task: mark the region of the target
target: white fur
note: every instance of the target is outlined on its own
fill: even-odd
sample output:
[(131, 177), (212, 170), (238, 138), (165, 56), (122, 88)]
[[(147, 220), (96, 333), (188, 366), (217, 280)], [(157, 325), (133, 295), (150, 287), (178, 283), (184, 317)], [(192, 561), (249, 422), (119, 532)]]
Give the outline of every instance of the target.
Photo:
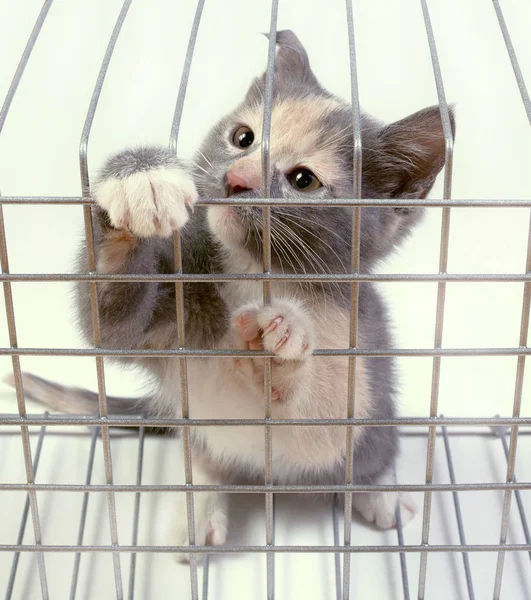
[(186, 205), (193, 206), (198, 196), (194, 183), (186, 171), (178, 167), (160, 167), (155, 169), (140, 171), (124, 178), (111, 178), (97, 185), (94, 192), (97, 203), (107, 211), (112, 225), (119, 229), (125, 229), (142, 238), (155, 236), (168, 237), (174, 231), (183, 227), (190, 218)]
[(280, 359), (295, 361), (304, 359), (313, 351), (314, 331), (313, 324), (310, 317), (303, 308), (301, 304), (295, 300), (276, 300), (271, 304), (266, 306), (253, 304), (247, 304), (239, 308), (232, 317), (237, 327), (243, 320), (247, 341), (252, 340), (261, 334), (261, 340), (264, 351), (276, 354)]
[[(294, 284), (278, 283), (271, 286), (272, 302), (264, 307), (262, 300), (263, 288), (261, 282), (237, 281), (224, 285), (221, 294), (233, 316), (231, 328), (218, 348), (246, 347), (257, 344), (278, 356), (273, 361), (273, 383), (278, 389), (272, 409), (274, 418), (293, 419), (344, 418), (346, 409), (348, 361), (343, 357), (312, 357), (313, 347), (345, 347), (348, 343), (348, 314), (331, 303), (305, 307)], [(165, 236), (186, 223), (188, 216), (185, 204), (193, 204), (198, 197), (190, 176), (180, 169), (157, 168), (122, 179), (109, 179), (96, 189), (96, 200), (107, 211), (114, 226), (128, 229), (140, 237)], [(188, 359), (188, 380), (190, 417), (194, 419), (264, 419), (263, 359), (246, 358)], [(343, 467), (346, 448), (346, 431), (340, 427), (273, 427), (272, 438), (274, 476), (277, 483), (294, 483), (317, 479)], [(264, 475), (265, 449), (263, 428), (251, 426), (191, 428), (194, 446), (208, 451), (193, 454), (193, 482), (199, 484), (215, 484), (227, 479), (231, 473), (243, 471), (259, 480)], [(263, 267), (241, 247), (242, 231), (237, 215), (230, 208), (210, 207), (208, 214), (209, 226), (226, 249), (226, 271), (238, 273), (261, 273)], [(223, 544), (227, 533), (227, 496), (219, 493), (199, 492), (194, 494), (196, 544)], [(367, 520), (385, 528), (394, 526), (394, 509), (397, 501), (411, 513), (415, 511), (407, 497), (391, 493), (354, 494), (354, 505)], [(180, 417), (179, 371), (176, 359), (168, 359), (156, 400), (164, 413)], [(188, 545), (188, 526), (185, 494), (179, 494), (171, 537), (171, 544)], [(363, 361), (359, 359), (356, 377), (356, 417), (366, 417), (370, 394)], [(311, 314), (322, 314), (324, 319), (312, 320)], [(358, 426), (355, 432), (355, 443), (362, 431)], [(248, 361), (249, 369), (241, 369), (243, 361)], [(187, 559), (186, 553), (177, 558)]]
[[(417, 507), (412, 496), (406, 492), (389, 491), (384, 492), (355, 493), (352, 498), (354, 507), (362, 515), (364, 519), (382, 529), (388, 529), (396, 526), (396, 512), (399, 508), (403, 527), (416, 515)], [(394, 483), (394, 479), (390, 473), (386, 473), (377, 483), (380, 485), (388, 485)]]
[[(193, 496), (193, 500), (195, 531), (195, 545), (201, 545), (206, 543), (213, 546), (221, 545), (225, 543), (228, 527), (228, 498), (226, 494), (211, 492), (195, 492)], [(167, 544), (185, 546), (189, 544), (189, 535), (187, 511), (187, 493), (178, 493), (176, 505), (172, 510), (173, 516), (172, 525), (167, 533)], [(205, 469), (201, 461), (197, 459), (193, 465), (193, 483), (197, 485), (206, 484), (222, 484), (221, 480)], [(177, 561), (184, 562), (189, 560), (189, 554), (181, 553), (175, 556)]]

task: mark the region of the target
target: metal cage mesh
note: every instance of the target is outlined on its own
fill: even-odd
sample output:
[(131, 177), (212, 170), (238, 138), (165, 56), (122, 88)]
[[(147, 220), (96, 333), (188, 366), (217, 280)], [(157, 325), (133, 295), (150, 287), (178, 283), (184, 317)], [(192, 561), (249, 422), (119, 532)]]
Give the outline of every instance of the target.
[[(87, 162), (87, 146), (101, 91), (114, 48), (132, 0), (125, 0), (117, 19), (94, 88), (81, 137), (79, 155), (82, 189), (81, 197), (0, 197), (0, 256), (10, 347), (0, 349), (0, 355), (11, 356), (18, 403), (18, 415), (0, 415), (0, 426), (20, 426), (27, 483), (19, 484), (0, 483), (0, 491), (23, 491), (27, 493), (16, 545), (0, 544), (1, 551), (14, 554), (6, 595), (11, 599), (21, 552), (32, 552), (37, 554), (42, 598), (49, 598), (45, 557), (48, 552), (76, 552), (71, 582), (71, 598), (75, 596), (82, 554), (93, 552), (112, 554), (117, 598), (134, 597), (136, 555), (140, 552), (189, 552), (192, 557), (190, 564), (190, 598), (199, 599), (197, 557), (199, 553), (262, 553), (267, 561), (267, 599), (275, 598), (275, 554), (291, 552), (331, 553), (335, 555), (337, 599), (349, 600), (351, 562), (358, 553), (394, 553), (400, 556), (403, 597), (408, 600), (411, 596), (405, 553), (420, 553), (420, 572), (416, 594), (420, 600), (425, 597), (428, 555), (441, 552), (461, 553), (469, 598), (474, 598), (474, 584), (469, 561), (469, 552), (497, 552), (493, 599), (500, 597), (506, 552), (527, 552), (531, 560), (531, 535), (520, 491), (531, 489), (531, 482), (519, 483), (514, 472), (519, 429), (531, 426), (531, 419), (520, 416), (529, 324), (531, 291), (531, 224), (529, 234), (525, 274), (447, 274), (451, 211), (453, 207), (531, 207), (531, 200), (456, 200), (451, 198), (453, 145), (449, 111), (427, 1), (420, 0), (432, 63), (446, 145), (443, 200), (364, 200), (361, 193), (361, 135), (352, 1), (346, 0), (346, 21), (350, 52), (354, 162), (354, 186), (352, 198), (323, 200), (323, 206), (353, 206), (351, 274), (338, 276), (332, 274), (292, 275), (271, 273), (270, 207), (293, 202), (268, 198), (270, 169), (269, 151), (278, 0), (272, 0), (263, 128), (262, 161), (264, 200), (243, 200), (238, 198), (199, 200), (204, 204), (250, 204), (264, 207), (264, 273), (256, 275), (202, 275), (183, 273), (179, 233), (174, 234), (175, 275), (108, 275), (98, 273), (95, 266), (90, 189)], [(268, 303), (270, 281), (280, 279), (348, 282), (351, 287), (350, 347), (346, 349), (318, 349), (315, 356), (346, 356), (349, 362), (349, 393), (346, 419), (310, 420), (273, 420), (271, 414), (271, 355), (254, 351), (186, 349), (183, 316), (183, 282), (228, 281), (250, 278), (263, 282), (264, 301)], [(403, 426), (428, 428), (428, 449), (424, 484), (354, 485), (352, 477), (352, 458), (347, 460), (344, 485), (273, 485), (272, 428), (298, 425), (347, 427), (347, 457), (353, 457), (354, 426)], [(2, 205), (21, 204), (83, 204), (89, 272), (82, 274), (10, 274)], [(379, 275), (359, 273), (360, 210), (362, 206), (391, 206), (443, 207), (438, 274)], [(178, 348), (169, 350), (101, 349), (96, 282), (107, 281), (173, 281), (176, 285)], [(366, 281), (436, 281), (438, 288), (433, 349), (357, 349), (358, 283)], [(11, 282), (85, 281), (89, 282), (94, 336), (94, 349), (18, 348)], [(442, 348), (446, 284), (450, 282), (477, 282), (524, 282), (519, 348)], [(261, 356), (265, 358), (264, 419), (198, 420), (189, 418), (186, 368), (186, 358), (211, 356)], [(391, 356), (430, 357), (433, 361), (430, 409), (428, 418), (354, 419), (356, 359), (360, 357)], [(178, 357), (183, 408), (181, 420), (107, 417), (104, 358), (115, 356)], [(512, 418), (446, 418), (439, 414), (438, 400), (441, 358), (451, 356), (517, 356)], [(27, 415), (20, 366), (20, 356), (89, 356), (96, 360), (100, 417)], [(189, 428), (200, 426), (252, 426), (265, 429), (266, 460), (263, 485), (193, 485)], [(266, 537), (264, 545), (207, 547), (196, 543), (194, 523), (194, 494), (212, 490), (240, 493), (265, 493)], [(373, 546), (354, 545), (351, 539), (352, 493), (380, 490), (421, 491), (424, 495), (421, 544), (405, 546), (399, 511), (396, 544)], [(288, 546), (275, 544), (275, 515), (274, 494), (293, 493), (334, 493), (331, 511), (335, 544), (327, 546)], [(447, 427), (462, 427), (470, 425), (489, 427), (501, 442), (508, 463), (505, 483), (456, 483), (450, 438)], [(52, 426), (87, 426), (91, 428), (89, 459), (84, 484), (35, 484), (35, 480), (47, 427)], [(187, 494), (189, 546), (175, 547), (138, 545), (138, 528), (141, 499), (144, 493), (164, 491)], [(183, 429), (186, 483), (182, 485), (142, 485), (145, 428), (151, 426)], [(76, 545), (45, 545), (42, 540), (37, 495), (38, 491), (83, 492), (83, 501)], [(498, 544), (467, 544), (459, 496), (459, 492), (497, 490), (504, 492), (503, 512)], [(134, 427), (138, 437), (137, 475), (135, 485), (114, 485), (109, 427)], [(433, 492), (452, 492), (460, 543), (455, 545), (430, 544), (430, 518)], [(89, 494), (104, 493), (107, 497), (111, 545), (83, 544)], [(176, 152), (186, 91), (205, 0), (198, 0), (170, 133), (170, 148)], [(53, 0), (46, 0), (29, 38), (0, 113), (0, 134), (20, 81)], [(118, 540), (115, 495), (124, 492), (135, 492), (132, 544), (126, 546)], [(492, 1), (528, 118), (531, 124), (531, 103), (500, 4)], [(433, 483), (435, 439), (442, 434), (450, 484)], [(522, 544), (507, 544), (510, 507), (514, 496), (525, 540)], [(101, 436), (104, 457), (106, 484), (91, 484), (96, 444)], [(127, 592), (122, 578), (121, 554), (131, 554), (130, 577)], [(340, 533), (338, 495), (345, 496), (344, 531)], [(30, 515), (36, 543), (22, 544)], [(208, 557), (203, 572), (202, 598), (208, 598)], [(30, 444), (29, 426), (40, 427), (36, 444)]]

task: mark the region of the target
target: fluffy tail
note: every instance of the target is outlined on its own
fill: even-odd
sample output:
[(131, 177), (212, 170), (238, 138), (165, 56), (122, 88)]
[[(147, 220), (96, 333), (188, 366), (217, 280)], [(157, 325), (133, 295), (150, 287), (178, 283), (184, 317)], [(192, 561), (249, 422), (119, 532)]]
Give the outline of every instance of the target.
[[(60, 385), (28, 373), (23, 373), (23, 387), (26, 398), (44, 405), (52, 409), (60, 412), (81, 415), (99, 415), (99, 401), (98, 394), (85, 389)], [(107, 406), (109, 414), (125, 416), (126, 415), (141, 415), (140, 399), (125, 398), (112, 396), (107, 396)], [(15, 387), (14, 375), (10, 374), (4, 378), (5, 383)]]

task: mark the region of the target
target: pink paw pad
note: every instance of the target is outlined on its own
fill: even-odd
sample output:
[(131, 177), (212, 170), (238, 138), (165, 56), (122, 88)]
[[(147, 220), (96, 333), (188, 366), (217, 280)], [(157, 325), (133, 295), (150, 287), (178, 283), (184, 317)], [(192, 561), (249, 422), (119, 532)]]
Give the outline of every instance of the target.
[(243, 312), (236, 317), (234, 321), (235, 326), (239, 329), (241, 334), (245, 341), (250, 341), (256, 338), (258, 333), (258, 327), (255, 316), (252, 312)]

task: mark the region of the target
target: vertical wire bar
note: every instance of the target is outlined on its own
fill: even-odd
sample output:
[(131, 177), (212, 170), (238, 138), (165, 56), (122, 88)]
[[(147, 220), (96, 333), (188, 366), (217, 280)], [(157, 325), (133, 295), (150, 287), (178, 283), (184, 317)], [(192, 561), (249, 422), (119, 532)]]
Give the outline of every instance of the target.
[(38, 37), (49, 10), (54, 0), (45, 0), (34, 26), (24, 50), (7, 93), (0, 111), (0, 133), (2, 131), (7, 115), (30, 56), (36, 41)]
[[(191, 30), (176, 103), (170, 135), (169, 147), (176, 155), (177, 151), (179, 134), (190, 71), (205, 0), (198, 0)], [(184, 286), (182, 282), (175, 282), (177, 333), (177, 344), (179, 349), (185, 349), (184, 300)], [(189, 419), (189, 405), (186, 358), (178, 358), (182, 419)], [(183, 434), (183, 444), (185, 456), (185, 477), (186, 485), (191, 487), (193, 483), (193, 473), (190, 428), (185, 426), (182, 428)], [(196, 541), (193, 491), (186, 491), (187, 514), (189, 545), (195, 547)], [(189, 557), (191, 593), (192, 600), (198, 600), (197, 554), (193, 553)], [(176, 230), (173, 234), (174, 270), (176, 274), (182, 274), (182, 257), (180, 232)]]
[[(83, 197), (90, 195), (90, 184), (88, 171), (87, 150), (90, 133), (102, 88), (115, 45), (132, 0), (124, 0), (122, 7), (117, 19), (106, 50), (90, 102), (81, 137), (79, 149), (79, 157), (82, 192)], [(92, 215), (92, 209), (91, 205), (84, 205), (84, 216), (85, 234), (89, 272), (96, 273), (96, 264)], [(97, 284), (90, 281), (89, 286), (94, 344), (97, 349), (101, 346), (101, 336)], [(105, 384), (104, 361), (102, 356), (96, 358), (100, 419), (107, 419), (107, 402)], [(112, 487), (113, 479), (112, 458), (108, 425), (102, 424), (101, 429), (106, 479), (107, 483)], [(118, 532), (116, 516), (116, 503), (112, 488), (107, 494), (110, 528), (111, 542), (113, 546), (118, 546)], [(119, 600), (123, 600), (123, 589), (121, 572), (120, 557), (119, 552), (113, 552), (113, 560), (116, 595)]]
[[(443, 199), (451, 199), (452, 170), (453, 166), (453, 136), (450, 115), (445, 95), (444, 87), (433, 30), (426, 0), (421, 0), (421, 3), (434, 75), (445, 142), (445, 162)], [(441, 235), (439, 267), (439, 274), (446, 274), (447, 270), (450, 226), (450, 208), (444, 207), (442, 213)], [(446, 282), (439, 282), (438, 287), (434, 344), (435, 349), (441, 348), (442, 344), (446, 288)], [(436, 418), (438, 409), (441, 357), (434, 357), (433, 363), (430, 408), (430, 417)], [(436, 437), (436, 426), (429, 426), (426, 472), (426, 484), (433, 483), (435, 441)], [(422, 544), (427, 546), (429, 542), (429, 536), (432, 492), (426, 491), (424, 499), (422, 534)], [(418, 593), (419, 600), (424, 600), (425, 594), (428, 552), (421, 552)]]
[[(340, 542), (339, 541), (339, 496), (336, 492), (333, 497), (332, 508), (333, 534), (334, 545), (338, 547)], [(335, 564), (335, 572), (336, 594), (336, 600), (341, 600), (342, 595), (341, 586), (341, 562), (340, 553), (336, 552), (334, 556)]]
[(523, 77), (512, 41), (498, 0), (492, 0), (507, 50), (522, 99), (530, 125), (531, 123), (531, 100)]
[[(53, 1), (54, 0), (45, 0), (39, 14), (26, 45), (0, 110), (0, 133), (2, 132), (12, 101), (15, 95), (33, 49)], [(12, 291), (10, 283), (4, 281), (3, 285), (10, 344), (12, 348), (17, 348), (17, 338)], [(17, 398), (18, 410), (20, 417), (26, 417), (26, 411), (19, 356), (12, 355), (12, 364)], [(31, 453), (31, 447), (28, 426), (21, 426), (21, 432), (27, 483), (33, 483), (35, 473)], [(31, 511), (35, 540), (35, 544), (42, 544), (40, 523), (36, 493), (32, 490), (28, 495), (29, 507)], [(0, 250), (2, 273), (9, 273), (9, 266), (3, 212), (3, 207), (0, 206)], [(38, 553), (37, 557), (41, 590), (43, 599), (48, 599), (48, 591), (45, 562), (43, 553)], [(12, 572), (13, 580), (16, 573), (19, 557), (15, 555)]]
[[(406, 554), (402, 551), (400, 554), (400, 563), (404, 600), (410, 600), (409, 583), (407, 568)], [(398, 546), (404, 546), (403, 526), (400, 507), (400, 503), (398, 502), (395, 510), (397, 530)], [(397, 483), (396, 471), (394, 474), (394, 483)]]
[[(361, 127), (361, 112), (359, 98), (352, 0), (346, 0), (346, 9), (349, 46), (351, 94), (353, 135), (353, 199), (360, 199), (362, 194), (362, 150)], [(352, 210), (351, 274), (359, 274), (360, 258), (360, 242), (361, 210), (358, 206)], [(350, 326), (349, 345), (350, 349), (356, 349), (358, 338), (358, 316), (359, 282), (352, 282), (351, 287)], [(355, 387), (357, 360), (356, 356), (349, 356), (348, 365), (348, 382), (347, 419), (354, 420), (355, 416)], [(354, 428), (347, 425), (346, 438), (346, 455), (345, 482), (348, 486), (353, 483)], [(345, 547), (351, 544), (352, 508), (352, 492), (345, 493), (344, 541)], [(350, 584), (351, 556), (350, 552), (345, 552), (343, 560), (343, 600), (348, 600), (350, 596)]]
[[(518, 490), (514, 490), (515, 498), (519, 512), (525, 539), (527, 544), (531, 545), (531, 535), (520, 491)], [(502, 427), (495, 427), (494, 430), (495, 434), (499, 437), (504, 449), (504, 453), (508, 461), (510, 453), (506, 438), (506, 430)], [(517, 479), (515, 475), (512, 482), (517, 483)], [(531, 561), (531, 552), (530, 550), (529, 555)]]
[[(274, 73), (277, 31), (278, 11), (278, 0), (272, 0), (269, 35), (268, 58), (265, 81), (264, 108), (261, 155), (262, 179), (262, 192), (264, 198), (269, 198), (271, 190), (270, 139), (274, 86)], [(263, 207), (263, 270), (265, 274), (271, 274), (271, 250), (270, 207)], [(270, 358), (266, 358), (264, 362), (264, 398), (265, 420), (272, 420), (272, 362)], [(272, 492), (266, 492), (265, 499), (266, 525), (266, 543), (268, 547), (274, 546), (274, 496)], [(265, 433), (265, 485), (273, 486), (272, 457), (272, 428), (267, 424), (264, 429)], [(267, 574), (267, 600), (273, 600), (275, 595), (274, 558), (273, 552), (268, 552), (266, 556)], [(270, 281), (263, 281), (263, 298), (264, 304), (268, 304), (271, 298)]]
[[(92, 432), (85, 481), (85, 485), (90, 485), (92, 476), (95, 454), (97, 438), (98, 438), (99, 429), (94, 427)], [(77, 545), (81, 546), (83, 542), (89, 498), (89, 493), (88, 491), (84, 493), (80, 517), (80, 522), (78, 530)], [(76, 595), (81, 556), (81, 552), (77, 552), (75, 557), (70, 590), (69, 600), (74, 600)]]
[(209, 580), (210, 555), (207, 553), (204, 558), (203, 573), (202, 596), (202, 600), (208, 600)]
[[(530, 125), (531, 123), (531, 102), (506, 23), (498, 0), (493, 0), (493, 4), (525, 109)], [(510, 441), (508, 449), (504, 432), (501, 436), (508, 464), (506, 482), (515, 481), (515, 466), (518, 432), (518, 426), (513, 426), (511, 430)], [(531, 287), (530, 283), (525, 283), (524, 288), (520, 335), (520, 347), (527, 347), (527, 342), (530, 312)], [(513, 407), (513, 416), (519, 416), (521, 407), (525, 364), (525, 356), (518, 356)], [(500, 545), (505, 545), (508, 533), (511, 498), (511, 490), (507, 490), (505, 494), (500, 539)], [(493, 596), (495, 600), (499, 599), (501, 591), (505, 553), (502, 549), (498, 555)], [(529, 540), (529, 531), (519, 492), (516, 497), (526, 539)], [(526, 272), (529, 273), (531, 269), (531, 212), (530, 219), (526, 266)]]
[[(519, 345), (523, 348), (527, 346), (530, 317), (531, 284), (527, 281), (524, 285)], [(519, 355), (517, 361), (514, 398), (512, 416), (519, 417), (521, 408), (525, 367), (525, 355)], [(511, 482), (515, 476), (515, 465), (519, 426), (511, 426), (509, 449), (507, 460), (508, 464), (506, 478), (506, 482)], [(507, 540), (512, 490), (505, 490), (500, 538), (500, 546), (504, 546)], [(493, 596), (494, 600), (499, 600), (501, 591), (505, 554), (505, 550), (500, 550), (498, 555)], [(531, 273), (531, 210), (530, 213), (526, 266), (526, 273)]]
[[(10, 282), (4, 282), (3, 286), (10, 345), (14, 349), (18, 347), (12, 290)], [(27, 417), (20, 363), (20, 357), (14, 353), (12, 357), (12, 365), (15, 382), (17, 401), (19, 416), (23, 418)], [(29, 429), (27, 425), (21, 425), (21, 431), (27, 483), (34, 483), (35, 477), (33, 468)], [(3, 274), (9, 273), (9, 265), (3, 211), (4, 207), (0, 206), (0, 262)], [(36, 491), (28, 492), (32, 517), (35, 540), (36, 545), (42, 545), (41, 529)], [(42, 597), (47, 600), (49, 596), (48, 591), (44, 554), (40, 551), (37, 556)]]
[[(460, 503), (457, 490), (452, 492), (460, 542), (462, 545), (466, 545), (466, 539)], [(449, 438), (446, 425), (442, 429), (444, 444), (451, 484), (455, 484), (456, 480)], [(469, 599), (471, 600), (475, 600), (475, 596), (468, 553), (464, 552), (462, 554)]]
[[(16, 552), (13, 557), (12, 565), (6, 593), (6, 600), (10, 600), (11, 599), (17, 573), (20, 556), (20, 552)], [(30, 507), (30, 497), (27, 493), (23, 511), (16, 545), (22, 545)], [(33, 461), (33, 473), (36, 476), (46, 429), (46, 426), (42, 426), (40, 430), (37, 444)], [(46, 411), (43, 416), (47, 417), (49, 413)]]
[[(142, 425), (139, 429), (137, 467), (136, 486), (141, 486), (142, 476), (144, 451), (145, 429)], [(135, 497), (132, 540), (131, 545), (136, 546), (138, 541), (139, 519), (141, 495), (141, 492), (136, 492)], [(128, 599), (133, 600), (134, 596), (136, 565), (137, 554), (134, 551), (131, 556), (129, 579)]]

